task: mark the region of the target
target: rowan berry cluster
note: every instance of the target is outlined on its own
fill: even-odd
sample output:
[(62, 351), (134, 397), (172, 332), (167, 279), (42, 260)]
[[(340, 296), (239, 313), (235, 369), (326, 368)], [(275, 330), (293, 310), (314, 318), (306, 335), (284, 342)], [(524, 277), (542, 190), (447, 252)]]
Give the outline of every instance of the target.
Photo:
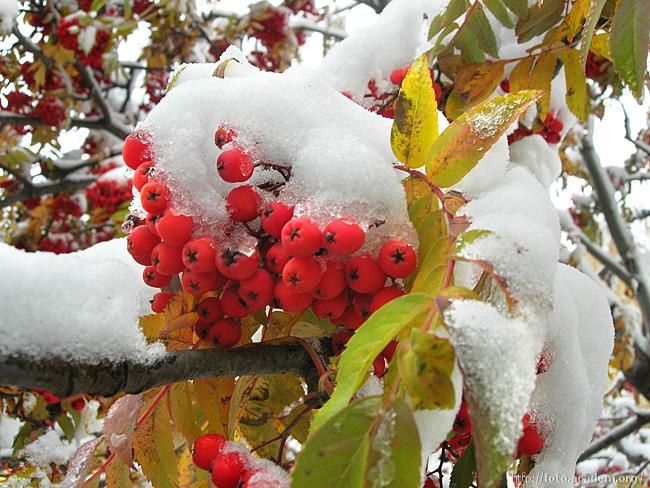
[(85, 51), (79, 41), (79, 36), (82, 30), (77, 17), (72, 18), (64, 18), (59, 21), (56, 30), (57, 39), (60, 44), (67, 49), (74, 52), (79, 62), (85, 66), (90, 66), (97, 69), (101, 69), (102, 65), (102, 56), (109, 46), (111, 38), (110, 32), (102, 28), (97, 28), (95, 32), (95, 38), (91, 48)]
[(508, 137), (508, 143), (511, 144), (517, 141), (533, 134), (539, 134), (550, 144), (558, 144), (562, 139), (561, 133), (563, 129), (563, 124), (553, 113), (549, 112), (543, 120), (538, 119), (535, 124), (535, 128), (531, 129), (521, 125), (512, 133)]

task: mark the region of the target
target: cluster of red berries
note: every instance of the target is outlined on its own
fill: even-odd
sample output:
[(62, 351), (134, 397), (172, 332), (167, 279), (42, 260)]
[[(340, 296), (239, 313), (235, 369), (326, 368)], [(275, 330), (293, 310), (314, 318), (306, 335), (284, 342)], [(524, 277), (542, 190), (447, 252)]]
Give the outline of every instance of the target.
[(269, 50), (271, 50), (278, 44), (286, 39), (288, 35), (288, 30), (289, 10), (282, 8), (278, 8), (264, 4), (260, 4), (261, 8), (254, 6), (251, 8), (250, 31), (249, 35), (260, 40), (261, 44)]
[(228, 448), (227, 441), (224, 436), (217, 434), (206, 434), (196, 438), (193, 447), (193, 462), (200, 469), (211, 472), (211, 480), (216, 488), (269, 488), (276, 485), (263, 479), (263, 469), (259, 465), (255, 467), (251, 456), (245, 452)]
[[(51, 392), (41, 388), (34, 388), (33, 391), (41, 395), (46, 403), (49, 405), (57, 405), (61, 403), (62, 399), (58, 396)], [(78, 412), (84, 409), (86, 405), (86, 401), (82, 396), (70, 402), (71, 407), (73, 410)]]
[(561, 133), (563, 129), (563, 123), (553, 114), (549, 111), (543, 121), (539, 121), (541, 126), (540, 128), (534, 131), (523, 126), (519, 126), (515, 131), (508, 136), (508, 143), (511, 144), (517, 141), (533, 134), (539, 134), (550, 144), (556, 144), (560, 142), (562, 138)]
[(109, 45), (111, 38), (110, 32), (102, 28), (98, 28), (96, 31), (94, 44), (90, 52), (86, 52), (80, 47), (78, 38), (81, 30), (78, 18), (62, 18), (57, 25), (56, 33), (58, 41), (64, 48), (74, 52), (79, 62), (85, 66), (90, 66), (99, 69), (102, 67), (102, 57)]
[(85, 192), (89, 207), (88, 210), (98, 209), (102, 209), (110, 216), (115, 212), (128, 200), (130, 200), (132, 192), (131, 188), (132, 184), (130, 180), (126, 183), (111, 180), (99, 180), (88, 187)]
[(147, 112), (151, 111), (163, 98), (168, 81), (169, 73), (163, 70), (156, 71), (148, 71), (145, 80), (145, 92), (148, 100), (140, 105), (140, 108)]

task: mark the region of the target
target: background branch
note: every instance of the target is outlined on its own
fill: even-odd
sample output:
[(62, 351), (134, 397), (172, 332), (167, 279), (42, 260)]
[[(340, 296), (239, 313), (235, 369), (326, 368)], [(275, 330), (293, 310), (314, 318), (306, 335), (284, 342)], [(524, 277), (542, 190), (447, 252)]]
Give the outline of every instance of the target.
[(595, 441), (584, 451), (578, 459), (578, 463), (588, 458), (594, 454), (616, 443), (625, 437), (638, 430), (646, 424), (650, 422), (650, 412), (640, 412), (635, 416), (628, 419), (620, 425)]

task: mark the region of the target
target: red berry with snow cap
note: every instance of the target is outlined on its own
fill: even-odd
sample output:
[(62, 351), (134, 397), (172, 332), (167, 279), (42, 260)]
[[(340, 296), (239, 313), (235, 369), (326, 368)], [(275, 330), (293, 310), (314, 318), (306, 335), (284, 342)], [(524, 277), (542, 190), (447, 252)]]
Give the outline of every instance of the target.
[(377, 292), (383, 287), (386, 280), (386, 274), (375, 260), (368, 255), (361, 255), (349, 259), (345, 266), (346, 281), (351, 289), (359, 293), (370, 294)]
[(160, 242), (152, 251), (152, 264), (159, 273), (170, 276), (176, 275), (184, 270), (184, 265), (182, 259), (182, 248), (172, 246), (164, 242)]
[(277, 243), (272, 246), (268, 249), (266, 256), (266, 264), (269, 270), (277, 274), (281, 274), (284, 267), (290, 258), (284, 249), (281, 243)]
[(262, 201), (261, 196), (252, 186), (244, 185), (231, 190), (226, 197), (226, 207), (231, 219), (236, 222), (249, 222), (257, 218)]
[(341, 293), (340, 295), (332, 299), (326, 300), (316, 300), (313, 304), (313, 309), (316, 316), (330, 320), (336, 319), (342, 316), (348, 304), (348, 300), (347, 293)]
[(272, 237), (280, 238), (283, 227), (293, 216), (293, 207), (286, 205), (281, 202), (274, 201), (266, 204), (263, 208), (261, 214), (261, 224), (264, 231)]
[(141, 191), (143, 186), (149, 182), (151, 172), (153, 171), (154, 166), (153, 162), (149, 161), (145, 161), (136, 168), (133, 178), (133, 184), (138, 191)]
[(185, 268), (199, 272), (209, 272), (216, 269), (215, 254), (212, 244), (212, 240), (208, 238), (200, 238), (189, 241), (182, 249), (182, 258)]
[(272, 302), (273, 298), (274, 281), (270, 273), (260, 268), (259, 268), (253, 276), (241, 282), (238, 291), (240, 297), (244, 300), (251, 311), (255, 311), (263, 309)]
[(341, 294), (344, 290), (346, 286), (346, 283), (342, 265), (334, 260), (329, 260), (326, 264), (326, 268), (316, 288), (313, 293), (316, 298), (322, 300), (329, 300)]
[(148, 266), (152, 264), (151, 255), (153, 250), (160, 242), (160, 238), (153, 234), (147, 226), (142, 226), (142, 225), (133, 229), (127, 238), (127, 249), (136, 262), (142, 265)]
[(216, 146), (221, 149), (225, 145), (235, 140), (236, 136), (236, 132), (231, 128), (221, 125), (215, 132), (214, 137), (214, 141)]
[(195, 296), (201, 296), (210, 291), (214, 291), (216, 287), (217, 274), (215, 271), (206, 273), (201, 273), (186, 269), (182, 275), (181, 283), (184, 291)]
[(240, 281), (250, 278), (257, 270), (259, 266), (259, 256), (256, 250), (251, 255), (247, 255), (235, 249), (226, 246), (217, 253), (215, 261), (217, 269), (221, 274), (230, 279)]
[(365, 240), (365, 233), (357, 223), (350, 219), (338, 219), (329, 223), (325, 228), (323, 232), (324, 242), (324, 246), (327, 251), (334, 255), (341, 256), (346, 256), (354, 253), (360, 249)]
[(220, 176), (225, 182), (232, 183), (238, 183), (247, 181), (252, 176), (254, 169), (253, 159), (240, 147), (234, 147), (221, 153), (217, 160), (217, 169)]
[(415, 269), (417, 264), (417, 255), (410, 245), (402, 241), (393, 240), (385, 243), (380, 250), (378, 260), (379, 264), (384, 272), (394, 278), (404, 278), (411, 274)]
[(244, 474), (245, 469), (239, 453), (235, 452), (233, 452), (226, 454), (218, 454), (214, 460), (212, 470), (212, 483), (218, 488), (237, 488), (240, 480)]
[(174, 296), (174, 293), (166, 291), (155, 293), (150, 303), (151, 303), (151, 308), (154, 313), (159, 313), (163, 311)]
[(123, 144), (122, 151), (123, 160), (128, 167), (135, 170), (140, 164), (151, 160), (150, 143), (147, 136), (143, 133), (137, 132), (127, 136)]
[(228, 318), (224, 318), (219, 320), (213, 324), (208, 333), (208, 341), (218, 348), (230, 348), (238, 343), (242, 335), (240, 323), (236, 321)]
[(165, 242), (172, 246), (181, 247), (187, 242), (194, 228), (194, 223), (192, 217), (184, 215), (175, 215), (169, 211), (156, 221), (156, 230), (159, 237)]
[(146, 284), (152, 287), (157, 288), (163, 288), (169, 285), (171, 281), (171, 276), (162, 274), (158, 272), (154, 266), (146, 266), (143, 271), (143, 279)]
[(317, 224), (310, 219), (304, 217), (291, 220), (284, 225), (281, 234), (281, 242), (286, 252), (291, 256), (302, 258), (311, 256), (321, 249), (322, 243), (322, 234)]
[(403, 291), (398, 288), (393, 286), (394, 287), (387, 287), (383, 288), (376, 293), (372, 298), (370, 304), (370, 312), (373, 313), (375, 312), (387, 303), (405, 294)]
[(321, 263), (312, 257), (293, 257), (285, 266), (282, 273), (282, 278), (285, 284), (289, 286), (295, 293), (308, 293), (314, 290), (317, 286), (322, 276), (324, 271)]
[(195, 439), (193, 447), (193, 463), (199, 468), (206, 471), (210, 469), (210, 466), (215, 457), (219, 454), (225, 445), (226, 439), (224, 436), (217, 434), (206, 434), (200, 436)]
[(141, 205), (146, 211), (155, 214), (161, 214), (167, 207), (169, 202), (170, 196), (169, 190), (163, 185), (154, 181), (146, 184), (142, 187), (141, 194)]
[(313, 303), (313, 296), (308, 293), (296, 293), (291, 287), (280, 280), (275, 284), (274, 291), (274, 297), (279, 307), (288, 312), (299, 312), (307, 309)]

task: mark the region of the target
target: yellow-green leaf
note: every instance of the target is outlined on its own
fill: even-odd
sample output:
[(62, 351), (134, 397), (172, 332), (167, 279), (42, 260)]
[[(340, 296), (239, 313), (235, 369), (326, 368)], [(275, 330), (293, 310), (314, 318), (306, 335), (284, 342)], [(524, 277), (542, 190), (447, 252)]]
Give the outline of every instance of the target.
[(564, 64), (566, 84), (567, 89), (566, 96), (566, 101), (569, 108), (574, 115), (580, 120), (585, 121), (588, 113), (587, 90), (587, 84), (585, 75), (582, 64), (580, 63), (579, 52), (573, 49), (562, 52), (562, 60)]
[(416, 168), (424, 165), (429, 151), (438, 134), (437, 104), (426, 54), (418, 58), (412, 65), (403, 82), (396, 105), (395, 116), (391, 134), (391, 145), (394, 153), (398, 160), (410, 167)]
[(590, 50), (595, 54), (606, 58), (611, 60), (611, 54), (609, 48), (609, 33), (604, 33), (595, 34), (591, 41), (591, 46)]
[(531, 88), (545, 91), (544, 96), (539, 99), (538, 104), (540, 118), (544, 119), (550, 108), (551, 86), (551, 82), (553, 78), (557, 61), (556, 57), (554, 53), (547, 53), (538, 57), (530, 76), (531, 80)]
[(483, 156), (528, 107), (541, 97), (544, 93), (540, 91), (523, 91), (495, 98), (483, 103), (459, 117), (443, 131), (432, 148), (426, 166), (427, 174), (434, 183), (441, 187), (449, 187), (459, 182), (480, 160)]
[(439, 292), (443, 282), (446, 269), (448, 248), (448, 240), (446, 236), (442, 236), (430, 247), (419, 267), (411, 289), (412, 292), (423, 292), (435, 295)]
[(129, 467), (118, 460), (115, 460), (106, 466), (106, 488), (132, 488), (133, 485), (129, 476), (130, 472)]
[(193, 381), (193, 388), (197, 403), (209, 425), (208, 428), (210, 433), (217, 433), (227, 436), (229, 400), (232, 394), (234, 387), (234, 379), (227, 377), (200, 379)]
[(201, 434), (199, 423), (194, 406), (188, 382), (180, 382), (172, 385), (168, 394), (168, 405), (173, 423), (191, 447), (196, 438)]

